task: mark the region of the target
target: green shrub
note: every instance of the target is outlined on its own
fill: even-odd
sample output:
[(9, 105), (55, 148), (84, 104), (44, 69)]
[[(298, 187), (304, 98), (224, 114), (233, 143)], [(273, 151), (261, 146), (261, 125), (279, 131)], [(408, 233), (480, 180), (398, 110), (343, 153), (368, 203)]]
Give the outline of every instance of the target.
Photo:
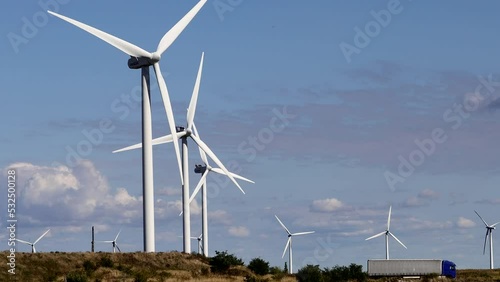
[(215, 273), (226, 273), (229, 269), (231, 266), (244, 265), (243, 261), (232, 254), (228, 254), (227, 251), (219, 252), (220, 251), (215, 251), (216, 255), (208, 260), (211, 268), (211, 271)]
[(104, 256), (100, 258), (99, 262), (99, 266), (101, 267), (105, 267), (112, 268), (113, 266), (113, 262), (109, 256)]
[[(296, 276), (299, 282), (323, 282), (323, 274), (321, 270), (318, 265), (306, 265), (306, 266), (298, 270), (297, 274)], [(326, 280), (329, 281), (338, 281), (336, 280)]]
[(362, 271), (362, 266), (352, 263), (348, 266), (339, 266), (337, 265), (330, 269), (326, 267), (323, 271), (323, 276), (326, 281), (339, 281), (339, 282), (355, 281), (362, 282), (367, 281), (367, 274)]
[(249, 269), (258, 275), (264, 275), (268, 274), (270, 270), (269, 264), (270, 263), (260, 258), (255, 258), (251, 260), (248, 265), (248, 269)]
[(66, 282), (87, 282), (88, 280), (87, 275), (83, 272), (76, 271), (74, 272), (70, 272), (66, 277)]

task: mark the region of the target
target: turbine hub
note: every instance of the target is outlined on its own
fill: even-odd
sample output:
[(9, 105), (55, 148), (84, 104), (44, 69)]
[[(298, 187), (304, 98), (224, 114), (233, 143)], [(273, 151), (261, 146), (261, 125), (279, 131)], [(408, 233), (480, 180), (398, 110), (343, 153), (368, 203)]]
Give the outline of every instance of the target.
[(156, 55), (153, 53), (151, 58), (143, 57), (133, 57), (131, 56), (128, 61), (128, 65), (130, 69), (139, 69), (144, 67), (148, 67), (152, 65), (160, 60), (160, 57)]
[(200, 165), (195, 165), (195, 167), (194, 172), (197, 173), (202, 174), (206, 171), (207, 167), (208, 166)]

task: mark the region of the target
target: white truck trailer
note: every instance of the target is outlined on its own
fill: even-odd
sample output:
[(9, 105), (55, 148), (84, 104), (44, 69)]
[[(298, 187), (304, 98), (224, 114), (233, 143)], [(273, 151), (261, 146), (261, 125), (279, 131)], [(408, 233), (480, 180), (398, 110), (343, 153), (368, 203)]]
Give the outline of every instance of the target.
[(435, 274), (439, 276), (444, 276), (452, 278), (456, 278), (456, 266), (453, 262), (445, 260), (427, 259), (395, 259), (385, 260), (379, 259), (381, 260), (368, 260), (367, 268), (369, 276), (421, 276)]

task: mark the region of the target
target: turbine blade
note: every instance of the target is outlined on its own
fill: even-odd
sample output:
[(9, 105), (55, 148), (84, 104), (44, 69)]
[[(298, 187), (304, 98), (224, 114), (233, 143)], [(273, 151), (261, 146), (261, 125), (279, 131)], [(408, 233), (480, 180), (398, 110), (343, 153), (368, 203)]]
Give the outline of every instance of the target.
[(119, 252), (121, 252), (121, 251), (118, 245), (116, 243), (115, 245)]
[(48, 230), (41, 235), (33, 244), (35, 244), (47, 234), (50, 230), (49, 228)]
[[(238, 179), (251, 183), (255, 183), (255, 182), (246, 178), (231, 172), (230, 171), (230, 176), (231, 174), (234, 178)], [(223, 175), (227, 175), (219, 168), (212, 168), (211, 170), (217, 173)]]
[(300, 232), (291, 234), (292, 236), (296, 236), (310, 234), (315, 233), (315, 231), (310, 231), (306, 232)]
[(232, 175), (231, 176), (229, 172), (227, 169), (208, 146), (200, 139), (195, 135), (191, 134), (190, 136), (205, 153), (222, 169), (231, 180), (240, 190), (244, 195), (245, 193), (238, 183), (236, 181)]
[(114, 240), (116, 242), (122, 230), (120, 229), (116, 236)]
[[(206, 166), (209, 166), (206, 154), (205, 153), (200, 147), (198, 147), (200, 154), (200, 156), (202, 160)], [(197, 130), (194, 121), (192, 125), (193, 128), (193, 132), (196, 136), (200, 138), (200, 137)]]
[[(168, 135), (156, 138), (152, 140), (152, 145), (158, 145), (172, 142), (173, 140), (172, 135), (170, 134)], [(142, 148), (142, 143), (138, 143), (124, 148), (113, 151), (113, 153), (115, 153), (127, 151), (131, 150), (136, 149)], [(176, 140), (181, 137), (186, 133), (182, 132), (177, 132), (175, 136)]]
[(170, 47), (170, 46), (182, 32), (191, 21), (196, 15), (207, 1), (208, 0), (201, 0), (180, 20), (165, 34), (159, 43), (156, 51), (160, 56), (164, 51)]
[(278, 217), (279, 216), (275, 215), (276, 218), (281, 225), (290, 236), (291, 234), (291, 233), (288, 229), (282, 222)]
[(283, 258), (290, 243), (291, 237), (288, 237), (288, 239), (283, 252), (282, 257)]
[(486, 246), (487, 242), (487, 239), (489, 231), (489, 229), (486, 230), (486, 231), (484, 243), (483, 248), (483, 256), (485, 253)]
[(390, 230), (390, 222), (391, 216), (392, 206), (391, 204), (389, 211), (387, 225), (387, 230)]
[(407, 249), (407, 248), (395, 235), (390, 232), (389, 233), (390, 237), (391, 236), (399, 243), (405, 248)]
[(370, 240), (374, 238), (379, 237), (387, 233), (386, 232), (386, 231), (379, 233), (370, 237), (365, 239), (366, 240)]
[(201, 59), (197, 76), (195, 84), (190, 102), (187, 113), (187, 128), (191, 130), (193, 123), (196, 110), (197, 103), (200, 86), (203, 64), (204, 57), (204, 53), (202, 53)]
[(494, 227), (500, 223), (500, 222), (497, 222), (492, 225), (489, 227)]
[(34, 243), (32, 246), (33, 253), (36, 253), (36, 249)]
[(30, 245), (32, 245), (32, 243), (19, 239), (16, 238), (15, 240), (19, 242), (24, 243)]
[(206, 178), (208, 174), (209, 170), (207, 168), (203, 174), (201, 178), (193, 192), (189, 200), (189, 203), (191, 203), (201, 189), (204, 184), (206, 184)]
[(97, 241), (95, 242), (106, 243), (111, 243), (115, 242), (112, 240), (107, 240), (109, 241)]
[(80, 22), (67, 17), (56, 13), (51, 11), (46, 11), (50, 14), (59, 18), (80, 28), (97, 37), (118, 49), (131, 56), (136, 57), (142, 57), (151, 58), (152, 54), (135, 45), (121, 39), (112, 35)]
[[(170, 131), (172, 136), (175, 136), (177, 132), (176, 131), (175, 122), (172, 109), (170, 100), (166, 84), (163, 77), (161, 73), (160, 67), (158, 63), (154, 63), (154, 68), (157, 80), (160, 90), (169, 125)], [(183, 174), (179, 146), (178, 142), (173, 142), (178, 164), (179, 171), (181, 179), (181, 183), (183, 186)]]
[(478, 212), (474, 210), (474, 211), (482, 221), (485, 225), (487, 228), (488, 226), (488, 225), (484, 219), (480, 216)]

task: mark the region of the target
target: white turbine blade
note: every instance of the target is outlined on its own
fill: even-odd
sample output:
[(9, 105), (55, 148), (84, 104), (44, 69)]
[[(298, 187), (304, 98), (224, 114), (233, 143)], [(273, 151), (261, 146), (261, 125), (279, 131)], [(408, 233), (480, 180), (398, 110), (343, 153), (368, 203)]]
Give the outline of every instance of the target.
[(399, 243), (405, 248), (407, 249), (407, 248), (395, 235), (390, 232), (389, 233), (390, 237), (391, 236)]
[(488, 227), (488, 225), (485, 220), (481, 217), (477, 211), (474, 211), (483, 222), (485, 225), (486, 226)]
[(131, 56), (138, 57), (142, 57), (151, 58), (152, 54), (135, 45), (107, 33), (85, 24), (62, 15), (56, 13), (51, 11), (46, 11), (50, 14), (57, 17), (78, 27), (97, 37), (120, 50), (127, 54)]
[(288, 239), (283, 252), (282, 257), (283, 258), (290, 243), (291, 237), (288, 237)]
[(187, 115), (187, 128), (191, 130), (193, 123), (196, 110), (197, 103), (200, 86), (203, 64), (204, 57), (204, 53), (202, 53), (201, 59), (197, 76), (190, 103), (188, 108)]
[[(234, 178), (238, 179), (251, 183), (255, 183), (255, 182), (246, 178), (231, 172), (230, 173)], [(211, 170), (219, 174), (226, 175), (220, 168), (212, 168)]]
[(207, 1), (208, 0), (201, 0), (180, 20), (165, 34), (159, 43), (156, 51), (160, 56), (176, 39), (196, 15)]
[[(163, 102), (167, 117), (171, 134), (172, 136), (176, 136), (176, 127), (170, 100), (166, 84), (163, 77), (161, 73), (160, 67), (158, 63), (154, 63), (154, 68), (156, 76)], [(181, 177), (181, 182), (183, 186), (183, 174), (179, 146), (178, 142), (173, 142), (176, 155), (178, 163), (179, 172)]]
[[(205, 152), (199, 147), (198, 147), (200, 154), (200, 156), (202, 160), (206, 166), (209, 166), (207, 158)], [(198, 137), (200, 137), (197, 130), (194, 121), (192, 125), (193, 129), (193, 133)]]
[(494, 227), (500, 223), (500, 222), (497, 222), (492, 225), (489, 227)]
[(392, 206), (390, 206), (388, 217), (387, 226), (387, 230), (390, 230), (390, 222), (391, 216)]
[(201, 178), (193, 192), (189, 200), (189, 203), (191, 203), (196, 196), (197, 194), (201, 189), (203, 185), (206, 185), (206, 178), (208, 174), (209, 170), (207, 168), (203, 174)]
[(301, 232), (290, 234), (293, 236), (297, 236), (309, 234), (315, 233), (315, 231), (310, 231), (306, 232)]
[(34, 244), (32, 245), (33, 253), (36, 253), (36, 249)]
[(111, 240), (107, 240), (109, 241), (98, 241), (96, 242), (107, 243), (112, 243), (115, 241)]
[(29, 242), (19, 239), (16, 238), (15, 240), (19, 242), (24, 243), (29, 245), (33, 245), (31, 244), (33, 243)]
[(47, 234), (50, 230), (49, 228), (46, 232), (44, 232), (36, 241), (35, 240), (33, 244), (35, 244)]
[(288, 229), (282, 222), (278, 217), (279, 216), (275, 215), (276, 218), (280, 224), (285, 230), (290, 236), (291, 234), (291, 233)]
[(486, 230), (486, 231), (484, 243), (483, 250), (483, 254), (484, 256), (485, 252), (487, 242), (487, 238), (489, 233), (489, 229)]
[[(156, 138), (152, 140), (152, 144), (153, 146), (162, 144), (169, 143), (173, 141), (172, 135), (170, 134), (168, 135)], [(127, 151), (131, 150), (136, 149), (142, 148), (142, 143), (138, 143), (124, 148), (113, 151), (113, 153), (115, 153)], [(180, 132), (176, 134), (176, 140), (181, 137), (185, 134), (184, 132)]]
[(220, 160), (217, 157), (209, 147), (200, 139), (195, 135), (191, 134), (190, 136), (201, 149), (219, 166), (226, 174), (231, 180), (240, 190), (243, 194), (245, 194), (244, 190), (243, 190)]
[(120, 229), (116, 236), (114, 240), (116, 242), (121, 232), (121, 229)]
[(121, 251), (118, 245), (116, 243), (115, 245), (119, 252), (121, 252)]
[(386, 231), (379, 233), (370, 237), (365, 239), (366, 240), (370, 240), (374, 238), (379, 237), (387, 233), (386, 232)]

